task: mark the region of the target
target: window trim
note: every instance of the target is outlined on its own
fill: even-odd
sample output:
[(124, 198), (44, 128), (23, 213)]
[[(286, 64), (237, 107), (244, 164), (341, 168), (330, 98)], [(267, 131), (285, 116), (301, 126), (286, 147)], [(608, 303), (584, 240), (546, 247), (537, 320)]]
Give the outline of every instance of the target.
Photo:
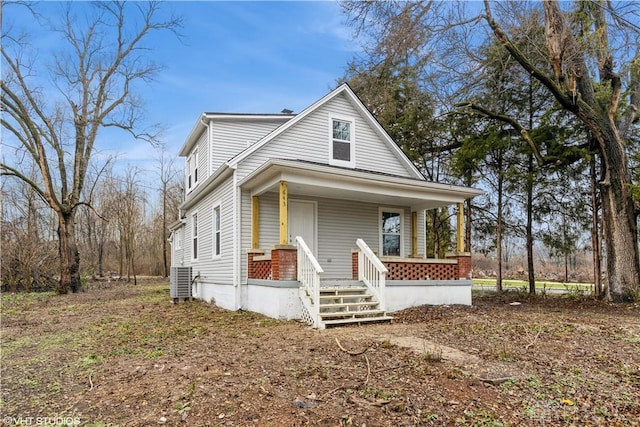
[[(356, 157), (356, 141), (355, 122), (355, 118), (336, 114), (329, 114), (329, 125), (328, 123), (329, 131), (329, 163), (330, 165), (355, 168), (356, 162), (355, 155)], [(334, 121), (346, 122), (350, 124), (350, 140), (348, 141), (350, 148), (350, 160), (348, 161), (337, 159), (334, 158), (334, 141), (347, 142), (344, 140), (337, 140), (333, 138), (333, 127)]]
[[(211, 220), (212, 228), (212, 259), (220, 259), (222, 256), (222, 213), (221, 202), (220, 201), (213, 203), (212, 210), (212, 222)], [(218, 213), (218, 229), (216, 229), (216, 210)], [(219, 252), (216, 254), (216, 244), (217, 244)]]
[(198, 212), (196, 209), (191, 215), (191, 258), (193, 262), (198, 260), (199, 251), (200, 247), (199, 248), (198, 230), (199, 226), (198, 221)]
[[(403, 257), (404, 251), (404, 235), (405, 211), (403, 208), (379, 207), (378, 212), (378, 217), (379, 249), (378, 257)], [(396, 213), (400, 215), (400, 228), (399, 235), (400, 239), (399, 244), (399, 255), (384, 255), (384, 242), (383, 235), (392, 233), (383, 233), (382, 221), (382, 217), (383, 213)]]

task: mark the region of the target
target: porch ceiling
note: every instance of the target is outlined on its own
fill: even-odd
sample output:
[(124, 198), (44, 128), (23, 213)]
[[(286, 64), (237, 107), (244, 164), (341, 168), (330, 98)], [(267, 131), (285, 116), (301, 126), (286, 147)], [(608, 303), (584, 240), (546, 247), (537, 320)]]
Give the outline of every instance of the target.
[(466, 199), (482, 194), (480, 190), (466, 187), (442, 184), (368, 171), (342, 168), (298, 160), (273, 159), (268, 161), (240, 182), (240, 186), (254, 196), (270, 192), (277, 192), (279, 181), (287, 181), (289, 197), (318, 197), (336, 199), (344, 199), (383, 205), (409, 206), (415, 209), (431, 209), (462, 202)]

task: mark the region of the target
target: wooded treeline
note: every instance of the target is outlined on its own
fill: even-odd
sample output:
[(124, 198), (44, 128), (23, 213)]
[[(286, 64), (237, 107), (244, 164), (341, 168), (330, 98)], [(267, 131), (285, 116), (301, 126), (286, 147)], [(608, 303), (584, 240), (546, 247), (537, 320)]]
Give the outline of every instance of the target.
[[(133, 166), (125, 166), (117, 171), (110, 167), (101, 171), (101, 175), (86, 191), (92, 193), (85, 196), (92, 204), (80, 207), (76, 220), (78, 249), (81, 254), (79, 271), (83, 284), (97, 278), (135, 282), (138, 276), (167, 276), (171, 260), (170, 251), (168, 225), (177, 218), (178, 205), (183, 201), (183, 176), (166, 157), (159, 157), (150, 170), (143, 170)], [(60, 271), (57, 236), (57, 221), (54, 213), (30, 186), (16, 180), (3, 180), (1, 188), (2, 206), (1, 270), (3, 291), (37, 291), (58, 289)], [(92, 182), (97, 176), (90, 174)]]
[(353, 60), (343, 80), (348, 81), (374, 115), (431, 180), (479, 187), (487, 193), (467, 204), (467, 229), (474, 251), (495, 256), (499, 291), (505, 266), (516, 246), (524, 250), (530, 291), (535, 291), (536, 268), (540, 269), (541, 251), (564, 261), (566, 277), (580, 252), (592, 252), (591, 278), (596, 281), (596, 292), (616, 301), (640, 297), (640, 267), (638, 260), (637, 210), (639, 143), (638, 109), (640, 105), (640, 10), (637, 3), (591, 0), (563, 3), (550, 0), (541, 2), (452, 2), (430, 1), (404, 2), (342, 2), (343, 8), (362, 43), (364, 53)]

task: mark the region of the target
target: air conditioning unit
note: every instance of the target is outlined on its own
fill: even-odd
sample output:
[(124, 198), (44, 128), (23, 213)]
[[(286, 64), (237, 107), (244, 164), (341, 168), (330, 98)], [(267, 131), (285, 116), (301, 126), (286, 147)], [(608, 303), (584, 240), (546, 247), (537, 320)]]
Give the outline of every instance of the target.
[(186, 298), (191, 298), (192, 267), (171, 267), (170, 276), (170, 296), (176, 303), (181, 298), (188, 299)]

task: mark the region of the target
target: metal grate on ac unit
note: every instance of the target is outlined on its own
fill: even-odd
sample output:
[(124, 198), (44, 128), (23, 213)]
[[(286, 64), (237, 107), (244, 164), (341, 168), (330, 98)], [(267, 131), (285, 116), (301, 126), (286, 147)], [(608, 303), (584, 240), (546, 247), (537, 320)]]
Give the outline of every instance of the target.
[(191, 298), (192, 267), (171, 267), (170, 276), (170, 296), (176, 303), (181, 298), (188, 299), (186, 298)]

